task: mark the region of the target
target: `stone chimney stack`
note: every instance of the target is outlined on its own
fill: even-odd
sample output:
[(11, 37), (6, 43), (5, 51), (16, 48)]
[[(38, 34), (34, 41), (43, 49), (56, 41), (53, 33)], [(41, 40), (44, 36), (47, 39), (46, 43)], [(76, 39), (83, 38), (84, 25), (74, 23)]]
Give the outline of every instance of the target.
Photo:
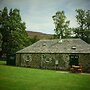
[(62, 38), (60, 33), (59, 42), (60, 43), (62, 43)]

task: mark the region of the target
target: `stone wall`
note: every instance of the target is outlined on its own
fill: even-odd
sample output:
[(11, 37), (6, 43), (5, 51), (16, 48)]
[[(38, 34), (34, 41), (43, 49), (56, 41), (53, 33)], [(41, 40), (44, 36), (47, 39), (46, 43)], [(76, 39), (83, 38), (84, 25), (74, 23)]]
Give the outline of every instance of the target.
[[(19, 66), (31, 67), (36, 68), (51, 69), (66, 70), (68, 70), (69, 66), (69, 55), (72, 55), (70, 54), (17, 54), (16, 57), (16, 65)], [(79, 65), (82, 65), (84, 69), (84, 71), (90, 72), (90, 54), (78, 54), (79, 56)]]
[(19, 61), (21, 61), (20, 54), (16, 54), (16, 64), (17, 66), (21, 66), (21, 62)]
[(38, 68), (51, 69), (55, 69), (66, 70), (68, 68), (69, 60), (68, 54), (17, 54), (16, 57), (16, 65), (18, 66), (22, 66), (31, 67)]
[(79, 54), (79, 64), (82, 65), (84, 73), (85, 72), (90, 72), (90, 54)]

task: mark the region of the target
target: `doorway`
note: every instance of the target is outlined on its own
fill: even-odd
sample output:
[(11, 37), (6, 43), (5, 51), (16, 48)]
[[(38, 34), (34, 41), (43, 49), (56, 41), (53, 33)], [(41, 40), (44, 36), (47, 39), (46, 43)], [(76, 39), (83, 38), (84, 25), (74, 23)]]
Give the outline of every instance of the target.
[(79, 56), (77, 55), (70, 55), (69, 58), (70, 56), (69, 65), (72, 66), (73, 65), (78, 66), (79, 64)]

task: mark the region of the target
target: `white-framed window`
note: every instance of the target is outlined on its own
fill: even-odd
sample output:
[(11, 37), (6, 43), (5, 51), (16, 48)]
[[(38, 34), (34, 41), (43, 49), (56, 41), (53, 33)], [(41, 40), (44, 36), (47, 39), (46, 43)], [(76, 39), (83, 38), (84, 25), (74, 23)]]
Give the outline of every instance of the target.
[(32, 60), (32, 56), (30, 54), (27, 54), (23, 55), (23, 58), (25, 62), (31, 62)]

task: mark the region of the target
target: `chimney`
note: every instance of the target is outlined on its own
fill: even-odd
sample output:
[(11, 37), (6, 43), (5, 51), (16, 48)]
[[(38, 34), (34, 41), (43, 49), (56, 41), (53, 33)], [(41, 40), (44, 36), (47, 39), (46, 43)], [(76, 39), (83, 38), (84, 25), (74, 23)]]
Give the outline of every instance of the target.
[(61, 35), (60, 33), (59, 42), (60, 43), (62, 43), (62, 40)]

